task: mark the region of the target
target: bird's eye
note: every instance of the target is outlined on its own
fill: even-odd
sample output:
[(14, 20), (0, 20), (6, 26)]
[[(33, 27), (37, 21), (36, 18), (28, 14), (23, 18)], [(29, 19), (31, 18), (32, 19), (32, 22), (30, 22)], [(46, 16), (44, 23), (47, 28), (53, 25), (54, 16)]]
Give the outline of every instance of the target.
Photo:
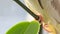
[(41, 0), (38, 0), (38, 4), (39, 3), (41, 8), (43, 9), (43, 7), (41, 3)]

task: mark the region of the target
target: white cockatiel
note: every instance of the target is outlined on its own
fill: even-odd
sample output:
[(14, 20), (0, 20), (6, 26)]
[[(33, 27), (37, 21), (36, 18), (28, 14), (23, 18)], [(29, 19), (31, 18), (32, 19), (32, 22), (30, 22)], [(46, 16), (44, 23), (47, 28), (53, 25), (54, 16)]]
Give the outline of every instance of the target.
[(60, 34), (60, 13), (59, 15), (60, 11), (60, 1), (58, 0), (25, 0), (25, 3), (28, 8), (33, 12), (38, 15), (41, 15), (43, 19), (42, 24), (43, 22), (43, 27), (47, 32), (48, 30), (49, 34)]

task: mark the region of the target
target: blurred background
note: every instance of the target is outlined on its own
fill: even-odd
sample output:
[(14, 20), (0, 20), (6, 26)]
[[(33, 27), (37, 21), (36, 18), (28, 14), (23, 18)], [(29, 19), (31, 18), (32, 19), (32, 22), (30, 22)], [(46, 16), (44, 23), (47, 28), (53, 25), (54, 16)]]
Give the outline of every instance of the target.
[[(0, 0), (0, 34), (5, 34), (8, 29), (17, 23), (23, 21), (28, 21), (26, 20), (30, 21), (33, 20), (33, 17), (30, 15), (22, 8), (16, 3), (12, 0)], [(45, 34), (47, 34), (47, 32), (45, 31), (42, 32)], [(24, 3), (24, 0), (20, 0), (20, 1)]]

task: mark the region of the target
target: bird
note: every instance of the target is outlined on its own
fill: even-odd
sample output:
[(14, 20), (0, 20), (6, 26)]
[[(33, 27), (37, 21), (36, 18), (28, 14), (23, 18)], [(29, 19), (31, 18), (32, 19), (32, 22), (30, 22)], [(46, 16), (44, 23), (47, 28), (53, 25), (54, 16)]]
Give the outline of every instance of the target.
[(42, 23), (44, 29), (48, 32), (50, 33), (48, 34), (60, 34), (60, 1), (58, 0), (23, 0), (25, 1), (25, 5), (34, 13), (37, 15), (42, 15), (39, 17), (42, 17), (41, 21), (42, 20), (41, 24)]

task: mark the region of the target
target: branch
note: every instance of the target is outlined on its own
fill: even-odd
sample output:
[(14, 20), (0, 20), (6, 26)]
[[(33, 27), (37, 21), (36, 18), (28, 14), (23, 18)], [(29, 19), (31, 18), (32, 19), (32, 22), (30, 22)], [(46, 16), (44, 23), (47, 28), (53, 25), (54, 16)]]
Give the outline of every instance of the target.
[(18, 4), (24, 9), (32, 16), (36, 19), (39, 19), (39, 17), (35, 14), (28, 8), (20, 1), (18, 0), (13, 0)]

